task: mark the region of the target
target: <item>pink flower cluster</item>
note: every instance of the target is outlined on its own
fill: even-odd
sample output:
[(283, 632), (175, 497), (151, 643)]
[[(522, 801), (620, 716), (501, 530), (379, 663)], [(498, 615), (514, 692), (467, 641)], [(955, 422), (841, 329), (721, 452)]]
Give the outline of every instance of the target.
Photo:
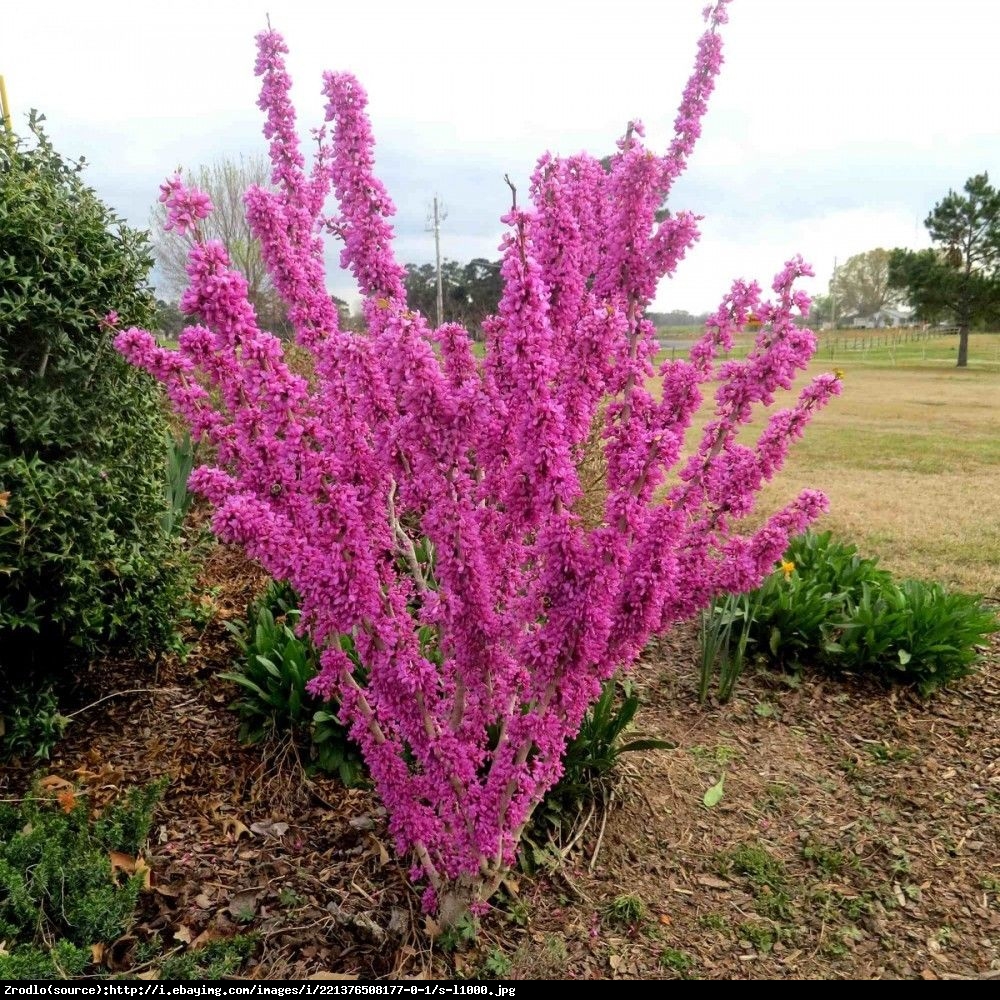
[[(758, 585), (793, 535), (825, 508), (823, 495), (808, 491), (749, 534), (739, 525), (814, 411), (840, 389), (836, 379), (825, 375), (808, 384), (791, 407), (774, 414), (755, 444), (741, 443), (739, 430), (805, 367), (816, 343), (793, 319), (809, 305), (793, 282), (808, 269), (796, 258), (777, 276), (770, 301), (755, 284), (735, 283), (688, 359), (653, 366), (656, 332), (644, 315), (660, 277), (673, 271), (697, 235), (695, 215), (659, 212), (694, 143), (721, 58), (718, 32), (728, 0), (707, 11), (709, 22), (666, 155), (644, 149), (640, 124), (632, 123), (609, 164), (586, 156), (540, 158), (532, 179), (530, 206), (512, 208), (502, 249), (504, 290), (497, 315), (488, 321), (486, 360), (476, 359), (468, 333), (452, 323), (436, 329), (406, 306), (400, 265), (392, 255), (391, 201), (374, 174), (374, 145), (361, 84), (345, 73), (325, 76), (326, 120), (310, 174), (299, 150), (282, 39), (272, 30), (259, 35), (257, 68), (277, 191), (248, 191), (247, 210), (276, 287), (287, 300), (298, 339), (317, 359), (310, 382), (289, 370), (276, 337), (259, 329), (242, 280), (218, 243), (194, 243), (182, 307), (192, 318), (175, 353), (157, 348), (151, 334), (133, 328), (118, 335), (118, 350), (162, 380), (196, 437), (210, 440), (218, 460), (193, 472), (190, 485), (215, 504), (214, 529), (300, 593), (304, 626), (324, 652), (314, 691), (339, 698), (341, 717), (363, 749), (400, 852), (414, 852), (417, 875), (428, 881), (428, 906), (458, 886), (483, 885), (511, 859), (530, 812), (560, 775), (562, 754), (604, 681), (635, 658), (651, 634), (691, 615), (719, 592)], [(325, 286), (320, 235), (334, 231), (365, 298), (366, 334), (342, 332)], [(608, 470), (601, 523), (587, 526), (578, 514), (581, 456), (594, 424), (600, 425)], [(201, 217), (204, 200), (171, 181), (164, 188), (173, 226)], [(762, 323), (754, 348), (744, 361), (719, 361), (752, 315)], [(714, 416), (697, 442), (684, 443), (707, 386), (715, 386)], [(359, 676), (339, 639), (347, 634), (366, 670)], [(336, 216), (320, 214), (331, 188), (340, 206)]]
[(182, 235), (194, 230), (200, 220), (207, 218), (213, 210), (211, 201), (207, 194), (185, 186), (179, 174), (175, 174), (164, 182), (160, 187), (161, 192), (158, 200), (166, 206), (167, 216), (164, 229), (168, 231), (175, 230)]

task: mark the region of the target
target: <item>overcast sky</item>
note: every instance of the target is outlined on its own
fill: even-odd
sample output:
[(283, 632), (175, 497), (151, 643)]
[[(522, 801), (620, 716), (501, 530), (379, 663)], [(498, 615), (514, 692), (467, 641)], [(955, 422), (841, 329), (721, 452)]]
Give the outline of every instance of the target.
[[(448, 206), (441, 253), (454, 259), (495, 258), (509, 197), (502, 175), (508, 172), (522, 190), (540, 152), (606, 154), (631, 117), (644, 119), (650, 146), (665, 149), (680, 95), (693, 63), (705, 0), (558, 0), (452, 0), (340, 2), (142, 0), (8, 0), (0, 13), (0, 61), (17, 129), (32, 106), (44, 112), (58, 150), (90, 160), (88, 182), (131, 223), (145, 227), (162, 178), (173, 170), (243, 153), (263, 152), (252, 40), (269, 16), (290, 47), (289, 66), (302, 130), (322, 121), (321, 74), (324, 69), (352, 70), (369, 92), (379, 172), (397, 206), (397, 258), (418, 263), (433, 260), (433, 239), (424, 226), (435, 193)], [(995, 0), (734, 0), (723, 36), (726, 61), (705, 121), (702, 139), (669, 205), (705, 215), (700, 242), (658, 292), (657, 309), (711, 310), (735, 276), (769, 281), (788, 256), (799, 251), (818, 272), (808, 291), (824, 291), (834, 262), (877, 246), (928, 246), (923, 220), (934, 203), (973, 174), (988, 171), (1000, 181), (997, 62), (1000, 4)], [(349, 279), (331, 267), (330, 290), (354, 298)]]

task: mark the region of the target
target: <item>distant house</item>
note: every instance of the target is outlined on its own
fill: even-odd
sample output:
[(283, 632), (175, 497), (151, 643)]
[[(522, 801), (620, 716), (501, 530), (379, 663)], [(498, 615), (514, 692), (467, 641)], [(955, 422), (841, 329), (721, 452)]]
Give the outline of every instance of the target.
[(914, 314), (912, 309), (887, 307), (868, 315), (856, 315), (843, 317), (841, 324), (854, 329), (877, 329), (910, 326), (914, 324)]

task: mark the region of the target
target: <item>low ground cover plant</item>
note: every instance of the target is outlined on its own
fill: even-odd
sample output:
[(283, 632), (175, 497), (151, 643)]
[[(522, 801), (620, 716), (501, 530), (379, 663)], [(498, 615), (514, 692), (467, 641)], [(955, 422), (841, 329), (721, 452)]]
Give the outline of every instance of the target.
[(148, 871), (137, 859), (149, 833), (155, 807), (163, 791), (163, 783), (134, 789), (93, 818), (88, 797), (76, 791), (70, 782), (51, 776), (37, 780), (23, 803), (0, 803), (0, 942), (0, 979), (40, 979), (69, 978), (79, 975), (93, 962), (94, 946), (113, 943), (130, 927)]

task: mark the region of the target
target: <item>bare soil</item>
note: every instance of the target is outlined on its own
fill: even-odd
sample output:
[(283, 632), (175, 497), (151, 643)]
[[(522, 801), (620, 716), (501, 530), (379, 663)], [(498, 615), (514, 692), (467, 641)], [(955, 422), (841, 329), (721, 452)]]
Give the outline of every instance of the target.
[[(80, 710), (46, 770), (87, 788), (97, 805), (124, 789), (165, 775), (170, 781), (145, 855), (153, 875), (134, 929), (103, 952), (106, 968), (134, 973), (137, 944), (151, 940), (181, 951), (242, 932), (258, 935), (258, 946), (240, 975), (250, 979), (471, 977), (528, 979), (693, 978), (1000, 978), (1000, 643), (995, 639), (977, 674), (929, 700), (860, 680), (751, 674), (742, 680), (730, 704), (699, 707), (695, 695), (696, 636), (685, 624), (649, 647), (635, 675), (643, 700), (636, 732), (672, 740), (677, 749), (632, 754), (608, 809), (597, 811), (569, 851), (537, 839), (530, 872), (512, 872), (473, 941), (435, 935), (386, 833), (384, 812), (369, 791), (347, 790), (334, 779), (306, 777), (292, 748), (241, 746), (230, 686), (215, 676), (233, 665), (234, 649), (223, 622), (242, 615), (265, 578), (233, 550), (216, 545), (206, 562), (199, 587), (203, 626), (189, 631), (190, 654), (153, 664), (115, 660), (94, 665), (87, 683), (95, 698), (127, 691)], [(18, 794), (36, 767), (25, 764), (0, 776), (0, 795)], [(703, 795), (725, 775), (722, 799), (709, 809)]]

